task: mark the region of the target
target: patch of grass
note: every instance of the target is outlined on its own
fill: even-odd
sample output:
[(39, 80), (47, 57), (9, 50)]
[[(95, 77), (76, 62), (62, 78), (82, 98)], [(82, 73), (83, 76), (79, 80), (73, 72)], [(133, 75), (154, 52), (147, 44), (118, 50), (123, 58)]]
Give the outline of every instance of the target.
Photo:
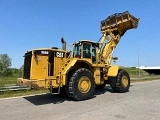
[[(3, 91), (5, 92), (0, 91), (0, 98), (14, 97), (21, 96), (29, 95), (36, 94), (44, 93), (48, 93), (50, 91), (47, 89), (26, 89), (28, 90), (24, 90), (10, 91)], [(16, 85), (17, 77), (0, 77), (0, 87), (12, 85)]]
[(25, 90), (11, 91), (3, 91), (5, 92), (0, 91), (0, 98), (14, 97), (21, 96), (30, 95), (44, 93), (48, 93), (48, 89), (43, 89), (39, 90), (35, 89), (28, 89), (30, 90)]
[(15, 86), (17, 78), (18, 77), (0, 77), (0, 88), (2, 86), (14, 84)]
[(139, 77), (145, 75), (149, 76), (147, 75), (150, 75), (146, 72), (142, 70), (137, 68), (132, 67), (130, 68), (122, 68), (125, 70), (129, 73), (130, 77)]

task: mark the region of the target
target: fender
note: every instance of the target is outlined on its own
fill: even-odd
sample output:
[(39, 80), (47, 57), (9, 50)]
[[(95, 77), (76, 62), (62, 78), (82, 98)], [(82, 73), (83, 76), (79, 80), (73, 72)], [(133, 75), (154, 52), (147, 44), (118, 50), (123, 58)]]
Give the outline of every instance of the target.
[(89, 65), (87, 66), (91, 66), (91, 64), (92, 66), (91, 61), (86, 61), (85, 59), (81, 59), (73, 58), (69, 64), (69, 65), (66, 66), (65, 69), (62, 74), (63, 78), (62, 76), (63, 85), (66, 85), (67, 83), (67, 78), (66, 77), (68, 73), (72, 68), (73, 67), (74, 67), (77, 62), (81, 62), (80, 61), (85, 63)]
[(109, 79), (109, 83), (112, 88), (115, 88), (116, 86), (116, 77), (118, 74), (118, 72), (120, 68), (119, 66), (110, 66), (108, 70), (108, 75), (107, 75)]
[(67, 74), (69, 70), (73, 67), (78, 60), (76, 59), (72, 59), (68, 66), (66, 67), (63, 73), (63, 74)]
[(116, 77), (120, 68), (119, 66), (110, 66), (108, 70), (108, 72), (107, 76), (110, 77)]

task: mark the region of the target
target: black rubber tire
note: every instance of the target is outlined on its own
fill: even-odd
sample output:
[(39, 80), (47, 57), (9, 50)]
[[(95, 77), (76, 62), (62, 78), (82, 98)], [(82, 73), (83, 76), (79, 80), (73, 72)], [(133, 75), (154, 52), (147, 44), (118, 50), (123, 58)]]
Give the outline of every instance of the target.
[[(111, 86), (114, 91), (117, 92), (121, 93), (128, 92), (129, 91), (130, 83), (130, 78), (128, 73), (124, 70), (119, 70), (118, 74), (116, 78), (116, 83), (115, 87), (113, 87)], [(125, 77), (123, 76), (127, 77), (128, 83), (124, 88), (124, 85), (122, 83), (122, 77)]]
[[(71, 75), (71, 76), (68, 82), (69, 83), (68, 86), (68, 93), (67, 91), (68, 97), (69, 97), (75, 100), (79, 100), (77, 101), (88, 99), (93, 97), (95, 89), (95, 84), (93, 75), (90, 70), (89, 70), (85, 68), (81, 68), (77, 70)], [(90, 88), (89, 88), (88, 92), (84, 93), (80, 92), (80, 90), (78, 88), (78, 84), (81, 77), (82, 77), (84, 76), (88, 77), (91, 84)]]

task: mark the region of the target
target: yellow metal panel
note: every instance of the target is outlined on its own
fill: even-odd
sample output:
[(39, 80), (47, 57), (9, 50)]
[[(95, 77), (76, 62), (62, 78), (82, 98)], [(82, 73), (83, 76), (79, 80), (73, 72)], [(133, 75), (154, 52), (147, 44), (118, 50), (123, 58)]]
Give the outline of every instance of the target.
[(32, 58), (31, 71), (31, 78), (29, 79), (45, 79), (47, 77), (48, 73), (48, 57), (47, 56), (39, 55), (34, 56), (33, 54)]
[(61, 58), (59, 58), (55, 57), (54, 62), (54, 75), (59, 71), (61, 64)]
[(101, 78), (100, 71), (100, 67), (94, 67), (94, 73), (95, 83), (97, 84), (101, 84)]
[(54, 75), (56, 75), (59, 71), (60, 69), (63, 65), (66, 59), (67, 58), (62, 58), (58, 57), (60, 58), (56, 57), (55, 56), (54, 63)]
[(57, 76), (49, 76), (46, 80), (45, 86), (46, 84), (45, 88), (49, 88), (50, 83), (52, 83), (52, 87), (55, 88), (57, 88), (59, 86), (58, 82), (58, 78), (55, 77)]
[(29, 79), (45, 79), (48, 75), (48, 56), (42, 55), (35, 55), (37, 56), (33, 55), (32, 57), (31, 72), (31, 78)]
[(69, 65), (65, 67), (65, 69), (62, 74), (62, 84), (65, 85), (66, 85), (67, 81), (66, 75), (67, 75), (70, 69), (74, 66), (77, 61), (78, 60), (73, 58), (69, 64), (67, 64)]
[(65, 69), (63, 73), (63, 74), (67, 74), (67, 73), (70, 69), (73, 65), (74, 66), (77, 61), (76, 57), (75, 59), (73, 58), (71, 62), (69, 64)]
[(119, 70), (119, 66), (110, 66), (108, 70), (108, 72), (107, 76), (112, 76), (113, 77), (117, 76)]

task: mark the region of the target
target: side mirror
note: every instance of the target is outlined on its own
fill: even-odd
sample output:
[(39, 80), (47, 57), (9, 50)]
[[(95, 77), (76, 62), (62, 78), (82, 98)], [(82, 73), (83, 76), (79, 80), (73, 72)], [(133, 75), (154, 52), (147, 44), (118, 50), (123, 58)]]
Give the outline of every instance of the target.
[(118, 60), (118, 57), (113, 57), (111, 58), (115, 61)]

